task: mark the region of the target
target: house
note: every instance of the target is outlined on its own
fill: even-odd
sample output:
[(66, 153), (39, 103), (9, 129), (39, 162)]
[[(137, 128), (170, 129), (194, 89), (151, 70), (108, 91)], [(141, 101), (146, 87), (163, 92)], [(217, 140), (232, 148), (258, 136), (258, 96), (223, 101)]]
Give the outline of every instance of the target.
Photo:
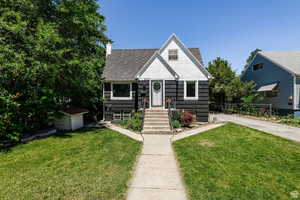
[(244, 81), (254, 81), (256, 84), (256, 90), (264, 94), (265, 98), (264, 102), (272, 104), (274, 108), (278, 110), (281, 114), (293, 114), (297, 117), (300, 117), (300, 51), (261, 51), (255, 56), (253, 60), (248, 66), (242, 74), (240, 78)]
[(144, 105), (148, 110), (160, 108), (167, 109), (170, 102), (172, 110), (183, 110), (191, 112), (195, 114), (197, 120), (205, 122), (208, 121), (208, 105), (209, 95), (208, 82), (211, 76), (204, 66), (200, 52), (198, 48), (187, 48), (178, 38), (174, 33), (169, 38), (160, 49), (113, 49), (111, 44), (107, 44), (107, 54), (106, 65), (103, 73), (105, 81), (103, 93), (104, 101), (104, 118), (109, 121), (116, 120), (122, 120), (128, 118), (132, 112), (142, 109)]

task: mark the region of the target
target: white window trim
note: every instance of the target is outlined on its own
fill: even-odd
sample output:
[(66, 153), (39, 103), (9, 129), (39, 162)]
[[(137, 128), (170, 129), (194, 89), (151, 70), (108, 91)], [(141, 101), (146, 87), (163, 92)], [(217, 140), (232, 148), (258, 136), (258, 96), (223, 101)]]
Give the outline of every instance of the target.
[[(184, 100), (198, 100), (198, 80), (185, 80), (184, 83)], [(189, 81), (195, 81), (196, 86), (195, 87), (195, 91), (196, 89), (195, 94), (197, 96), (193, 97), (187, 97), (187, 82), (191, 82)]]
[[(178, 49), (168, 49), (168, 60), (172, 62), (173, 61), (178, 61), (179, 60)], [(176, 59), (170, 59), (170, 56), (175, 56), (178, 58)], [(170, 51), (173, 51), (177, 53), (175, 54), (170, 54)]]
[[(132, 100), (132, 83), (124, 82), (111, 82), (111, 100)], [(114, 97), (113, 94), (113, 85), (115, 84), (130, 84), (130, 97)]]

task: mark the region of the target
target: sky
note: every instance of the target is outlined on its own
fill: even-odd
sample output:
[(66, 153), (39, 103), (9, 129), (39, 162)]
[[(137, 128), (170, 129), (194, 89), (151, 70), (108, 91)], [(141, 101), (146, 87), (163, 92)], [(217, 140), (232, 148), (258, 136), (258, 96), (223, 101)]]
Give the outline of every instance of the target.
[(251, 51), (257, 48), (267, 51), (270, 50), (300, 50), (300, 0), (189, 0), (99, 0), (100, 8), (99, 12), (106, 17), (105, 23), (107, 27), (106, 35), (113, 40), (113, 48), (117, 49), (150, 48), (160, 48), (172, 33), (175, 33), (186, 46), (191, 48), (195, 47), (199, 48), (206, 66), (211, 61), (217, 57), (223, 58), (229, 61), (236, 72), (240, 73)]

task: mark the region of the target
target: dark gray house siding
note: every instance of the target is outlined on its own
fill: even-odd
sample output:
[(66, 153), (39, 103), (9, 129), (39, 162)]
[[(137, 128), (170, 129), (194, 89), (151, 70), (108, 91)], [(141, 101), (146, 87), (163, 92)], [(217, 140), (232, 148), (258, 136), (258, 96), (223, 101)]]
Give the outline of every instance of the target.
[[(208, 81), (198, 81), (198, 100), (184, 100), (184, 81), (165, 80), (165, 100), (169, 99), (173, 100), (172, 105), (172, 109), (179, 110), (184, 110), (196, 114), (196, 118), (198, 121), (207, 122), (208, 120), (209, 107), (208, 103), (209, 97)], [(141, 80), (136, 83), (132, 83), (132, 100), (111, 100), (111, 83), (108, 82), (104, 84), (104, 98), (105, 120), (112, 121), (114, 112), (134, 112), (139, 109), (143, 108), (144, 99), (147, 98), (146, 108), (149, 108), (150, 99), (149, 98), (150, 90), (149, 92), (150, 80)], [(167, 108), (167, 102), (164, 107)]]
[(208, 81), (198, 81), (198, 100), (184, 100), (184, 81), (166, 80), (165, 83), (165, 99), (170, 99), (174, 101), (176, 100), (176, 104), (172, 103), (172, 107), (179, 110), (185, 110), (196, 114), (196, 117), (198, 121), (208, 122), (208, 114), (209, 110), (208, 105), (209, 92), (208, 85)]
[(141, 80), (139, 81), (138, 82), (138, 108), (143, 108), (143, 104), (145, 103), (145, 107), (148, 108), (149, 108), (149, 102), (144, 102), (144, 99), (148, 99), (149, 101), (149, 94), (150, 90), (149, 92), (150, 81), (148, 80)]
[[(260, 54), (257, 54), (250, 66), (246, 70), (242, 75), (241, 78), (244, 81), (253, 81), (256, 83), (256, 87), (258, 88), (264, 85), (270, 84), (278, 82), (278, 88), (279, 92), (277, 97), (268, 98), (264, 99), (265, 103), (269, 103), (273, 104), (273, 107), (278, 109), (284, 112), (284, 111), (289, 112), (289, 110), (293, 110), (293, 105), (289, 98), (294, 95), (294, 78), (292, 74), (291, 74)], [(253, 65), (258, 64), (263, 62), (263, 68), (253, 72)]]
[(138, 84), (136, 83), (132, 83), (132, 99), (130, 100), (111, 100), (111, 84), (110, 82), (106, 82), (105, 84), (104, 82), (104, 106), (105, 120), (109, 121), (113, 120), (113, 113), (116, 112), (133, 112), (137, 110), (138, 106)]

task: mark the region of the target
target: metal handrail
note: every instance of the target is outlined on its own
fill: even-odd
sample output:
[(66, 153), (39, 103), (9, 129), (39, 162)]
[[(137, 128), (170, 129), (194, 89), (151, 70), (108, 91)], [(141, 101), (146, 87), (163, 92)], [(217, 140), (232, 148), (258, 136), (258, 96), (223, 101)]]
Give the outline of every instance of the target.
[[(145, 117), (146, 104), (147, 98), (144, 98), (143, 100), (142, 115), (142, 128), (143, 130)], [(142, 131), (140, 132), (142, 139), (143, 137), (143, 142), (144, 140), (144, 138), (142, 134)]]
[(171, 104), (171, 100), (169, 98), (168, 103), (168, 114), (169, 124), (171, 131), (174, 137), (174, 133), (172, 123), (171, 124), (172, 118)]

